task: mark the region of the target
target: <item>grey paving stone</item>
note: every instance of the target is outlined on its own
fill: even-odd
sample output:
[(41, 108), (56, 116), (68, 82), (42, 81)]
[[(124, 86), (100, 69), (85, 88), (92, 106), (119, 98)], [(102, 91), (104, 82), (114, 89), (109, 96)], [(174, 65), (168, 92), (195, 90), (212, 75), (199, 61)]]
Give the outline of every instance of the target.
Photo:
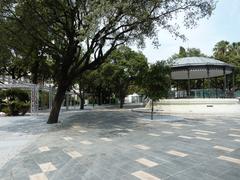
[[(118, 180), (133, 180), (138, 179), (131, 175), (135, 171), (144, 171), (162, 179), (182, 179), (186, 180), (191, 179), (211, 179), (215, 180), (222, 179), (239, 179), (240, 166), (236, 164), (217, 159), (218, 156), (227, 156), (240, 159), (240, 154), (239, 143), (233, 141), (233, 137), (227, 135), (231, 133), (229, 129), (234, 128), (240, 125), (240, 116), (232, 117), (216, 116), (192, 117), (181, 122), (181, 129), (176, 129), (172, 127), (179, 127), (179, 122), (149, 122), (141, 120), (142, 115), (134, 112), (113, 110), (107, 111), (105, 108), (104, 111), (99, 110), (88, 112), (63, 113), (60, 118), (63, 122), (62, 126), (56, 125), (49, 126), (45, 122), (48, 116), (42, 116), (35, 119), (32, 117), (23, 117), (15, 118), (10, 122), (0, 122), (0, 135), (4, 133), (4, 137), (16, 133), (13, 138), (21, 140), (22, 135), (36, 136), (34, 141), (29, 141), (28, 145), (17, 150), (12, 159), (8, 159), (4, 165), (0, 168), (0, 177), (5, 180), (12, 179), (28, 179), (29, 175), (42, 172), (38, 165), (39, 164), (50, 162), (58, 169), (46, 173), (49, 180), (56, 180), (97, 179)], [(205, 136), (212, 139), (211, 141), (206, 141), (198, 139), (182, 139), (177, 136), (186, 136), (195, 137), (196, 135), (192, 129), (197, 129), (216, 132), (216, 133)], [(135, 161), (140, 158), (148, 159), (160, 165), (153, 167), (147, 167)], [(171, 150), (180, 151), (189, 155), (185, 157), (178, 157), (165, 153)], [(232, 152), (226, 152), (212, 148), (217, 145), (236, 149)], [(83, 156), (73, 159), (64, 152), (75, 151), (79, 152)], [(151, 148), (145, 151), (133, 147), (137, 144), (142, 144)], [(41, 153), (38, 148), (42, 146), (48, 146), (51, 150)], [(105, 137), (112, 139), (112, 142), (106, 142), (99, 139)], [(85, 145), (80, 143), (80, 141), (91, 141), (92, 145)], [(161, 135), (157, 137), (149, 136), (148, 133), (153, 133)], [(61, 137), (68, 136), (74, 139), (67, 141)], [(163, 131), (170, 131), (174, 134), (164, 134)], [(118, 132), (128, 134), (119, 136)], [(88, 132), (80, 133), (79, 130), (84, 130)], [(215, 124), (215, 126), (209, 126), (206, 124)], [(1, 148), (0, 153), (6, 153)], [(135, 131), (129, 131), (126, 129), (132, 129)]]

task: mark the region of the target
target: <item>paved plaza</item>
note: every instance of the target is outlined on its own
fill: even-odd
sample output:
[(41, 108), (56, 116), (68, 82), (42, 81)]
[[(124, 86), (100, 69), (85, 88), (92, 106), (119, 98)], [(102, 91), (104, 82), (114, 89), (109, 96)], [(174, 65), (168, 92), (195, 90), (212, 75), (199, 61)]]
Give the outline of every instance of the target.
[(146, 115), (142, 113), (133, 112), (129, 110), (105, 109), (92, 110), (75, 112), (66, 112), (61, 115), (60, 119), (62, 123), (53, 125), (46, 124), (47, 114), (36, 117), (0, 117), (0, 179), (9, 180), (48, 180), (140, 180), (157, 180), (161, 179), (174, 180), (240, 180), (240, 115), (210, 116), (196, 115), (192, 116), (188, 115), (182, 117), (175, 121), (154, 121), (146, 120)]

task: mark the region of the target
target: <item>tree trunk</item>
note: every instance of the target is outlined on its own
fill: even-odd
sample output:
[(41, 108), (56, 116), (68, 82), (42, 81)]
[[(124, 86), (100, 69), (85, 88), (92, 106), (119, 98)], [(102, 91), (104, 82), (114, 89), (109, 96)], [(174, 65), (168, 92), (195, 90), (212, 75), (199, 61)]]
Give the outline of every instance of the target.
[(124, 98), (120, 98), (120, 108), (123, 108), (124, 102)]
[(83, 110), (84, 108), (84, 97), (80, 97), (80, 109)]
[(97, 103), (98, 105), (102, 105), (101, 102), (101, 91), (99, 87), (97, 98)]
[(153, 120), (153, 115), (154, 107), (154, 103), (152, 99), (152, 101), (151, 104), (152, 102), (151, 109), (151, 120)]
[(54, 99), (52, 108), (47, 122), (49, 124), (58, 123), (58, 119), (61, 106), (64, 99), (65, 94), (67, 90), (67, 87), (61, 86), (59, 86), (57, 90), (57, 91), (56, 95)]
[[(84, 109), (85, 99), (85, 94), (84, 89), (81, 89), (80, 87), (79, 92), (80, 91), (79, 95), (80, 101), (80, 109), (83, 110)], [(80, 84), (78, 85), (80, 86)]]

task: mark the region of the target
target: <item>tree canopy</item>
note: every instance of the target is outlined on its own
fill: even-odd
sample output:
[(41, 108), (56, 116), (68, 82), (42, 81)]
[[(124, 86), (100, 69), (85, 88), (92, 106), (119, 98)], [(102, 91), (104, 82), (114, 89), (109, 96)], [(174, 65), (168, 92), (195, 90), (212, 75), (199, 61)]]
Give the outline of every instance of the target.
[(113, 52), (108, 58), (106, 63), (103, 65), (101, 73), (103, 78), (104, 79), (106, 83), (110, 83), (120, 101), (120, 105), (121, 109), (123, 107), (124, 99), (128, 93), (128, 92), (130, 85), (140, 85), (141, 79), (143, 78), (144, 74), (144, 73), (148, 68), (147, 60), (145, 56), (140, 52), (136, 52), (125, 46), (123, 46), (113, 51)]
[(170, 73), (171, 71), (169, 66), (168, 66), (163, 62), (162, 62), (159, 61), (154, 64), (150, 65), (150, 66), (148, 70), (144, 75), (142, 86), (144, 90), (144, 94), (148, 97), (154, 101), (168, 96), (169, 91), (170, 87), (170, 80), (171, 82)]
[(148, 70), (144, 75), (144, 77), (142, 80), (142, 85), (144, 93), (144, 94), (152, 100), (152, 112), (151, 119), (153, 119), (153, 111), (154, 101), (164, 98), (168, 97), (170, 88), (171, 80), (170, 75), (171, 71), (170, 67), (165, 64), (164, 62), (159, 62), (159, 61), (154, 64), (151, 64)]
[(215, 47), (214, 45), (213, 54), (214, 58), (218, 59), (224, 62), (231, 64), (235, 66), (236, 84), (235, 84), (239, 89), (240, 87), (240, 42), (235, 42), (231, 43), (227, 41), (221, 41), (217, 43), (216, 43)]
[(179, 52), (172, 55), (172, 56), (167, 60), (171, 62), (172, 61), (175, 59), (179, 58), (190, 57), (205, 57), (207, 56), (203, 54), (200, 49), (196, 48), (189, 48), (185, 49), (184, 47), (180, 46), (179, 51)]

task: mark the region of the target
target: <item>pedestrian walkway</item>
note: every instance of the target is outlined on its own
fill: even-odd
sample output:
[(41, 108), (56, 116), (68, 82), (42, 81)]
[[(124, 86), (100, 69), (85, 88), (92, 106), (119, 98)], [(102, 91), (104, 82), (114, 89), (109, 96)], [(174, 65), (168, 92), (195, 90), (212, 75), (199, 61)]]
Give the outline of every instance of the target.
[[(47, 119), (47, 115), (42, 115), (38, 117), (19, 117), (11, 118), (7, 117), (1, 118), (0, 125), (0, 153), (5, 155), (0, 157), (1, 161), (0, 179), (8, 180), (12, 179), (51, 180), (91, 180), (138, 180), (156, 180), (160, 179), (175, 180), (201, 180), (224, 180), (228, 179), (235, 180), (239, 180), (240, 174), (240, 121), (238, 116), (206, 116), (196, 115), (189, 117), (185, 116), (184, 120), (176, 122), (167, 122), (146, 120), (145, 115), (127, 110), (107, 109), (99, 109), (83, 112), (74, 112), (62, 113), (60, 120), (64, 120), (62, 124), (49, 125), (45, 123)], [(14, 152), (10, 149), (15, 149)]]

